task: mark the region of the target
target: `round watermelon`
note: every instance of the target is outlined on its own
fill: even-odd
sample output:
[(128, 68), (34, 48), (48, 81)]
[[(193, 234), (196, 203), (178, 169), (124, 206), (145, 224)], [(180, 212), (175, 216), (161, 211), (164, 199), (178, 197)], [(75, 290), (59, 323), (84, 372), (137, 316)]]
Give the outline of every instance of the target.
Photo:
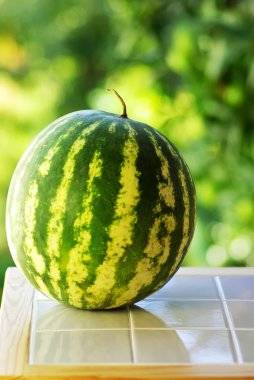
[(8, 194), (6, 220), (8, 242), (15, 263), (34, 287), (46, 295), (64, 304), (83, 309), (109, 309), (131, 304), (144, 298), (164, 285), (177, 271), (186, 253), (194, 233), (195, 221), (195, 191), (190, 172), (184, 160), (174, 145), (160, 132), (148, 125), (128, 118), (125, 107), (122, 116), (95, 110), (84, 110), (71, 113), (59, 118), (42, 131), (29, 146), (18, 164), (13, 176)]

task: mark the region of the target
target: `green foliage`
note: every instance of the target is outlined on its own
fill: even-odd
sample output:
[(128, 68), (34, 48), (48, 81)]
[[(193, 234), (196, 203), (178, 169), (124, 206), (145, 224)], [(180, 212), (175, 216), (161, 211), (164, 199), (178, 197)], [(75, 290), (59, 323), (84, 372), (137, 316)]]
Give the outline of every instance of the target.
[(185, 261), (185, 265), (254, 265), (253, 244), (254, 197), (253, 178), (254, 144), (254, 69), (253, 52), (254, 30), (254, 4), (252, 0), (239, 1), (235, 0), (174, 1), (168, 0), (147, 1), (121, 0), (72, 0), (65, 2), (58, 0), (26, 0), (19, 2), (12, 0), (0, 0), (0, 163), (0, 284), (6, 268), (11, 262), (4, 231), (4, 218), (6, 196), (11, 175), (17, 162), (31, 139), (46, 125), (60, 115), (79, 109), (92, 108), (119, 113), (119, 106), (112, 96), (105, 91), (108, 86), (118, 90), (127, 103), (129, 117), (152, 125), (164, 132), (178, 147), (186, 159), (192, 172), (196, 186), (198, 203), (198, 224), (191, 250)]

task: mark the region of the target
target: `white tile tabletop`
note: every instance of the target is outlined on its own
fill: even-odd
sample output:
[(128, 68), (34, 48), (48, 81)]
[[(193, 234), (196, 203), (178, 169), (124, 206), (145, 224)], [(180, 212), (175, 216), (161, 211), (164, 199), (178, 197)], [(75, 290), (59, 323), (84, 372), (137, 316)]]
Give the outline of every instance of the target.
[(184, 363), (209, 364), (254, 363), (254, 276), (234, 273), (226, 274), (186, 274), (181, 271), (160, 290), (134, 305), (120, 309), (105, 311), (85, 311), (69, 308), (51, 300), (37, 292), (34, 297), (29, 360), (30, 364), (95, 364), (130, 363), (135, 364)]

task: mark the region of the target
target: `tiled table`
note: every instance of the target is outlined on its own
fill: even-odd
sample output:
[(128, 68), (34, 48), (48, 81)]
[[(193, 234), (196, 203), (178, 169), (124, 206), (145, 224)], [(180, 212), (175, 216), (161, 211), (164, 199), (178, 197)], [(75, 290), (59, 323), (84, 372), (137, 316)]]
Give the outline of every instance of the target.
[[(181, 268), (172, 280), (160, 290), (149, 297), (133, 306), (111, 311), (83, 311), (65, 307), (47, 298), (36, 290), (31, 297), (29, 339), (26, 369), (35, 375), (37, 368), (61, 368), (77, 368), (92, 371), (93, 365), (97, 368), (118, 368), (117, 375), (124, 367), (127, 378), (146, 378), (149, 374), (148, 368), (156, 368), (155, 378), (171, 378), (175, 370), (185, 378), (192, 376), (222, 376), (233, 374), (240, 377), (244, 375), (254, 376), (254, 270), (249, 268), (215, 269)], [(145, 369), (135, 375), (134, 368)]]

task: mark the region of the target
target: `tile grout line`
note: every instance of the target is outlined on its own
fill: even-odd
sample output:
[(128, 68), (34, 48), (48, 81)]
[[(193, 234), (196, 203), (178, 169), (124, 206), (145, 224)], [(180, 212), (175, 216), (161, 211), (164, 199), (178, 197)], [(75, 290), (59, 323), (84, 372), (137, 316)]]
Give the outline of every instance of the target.
[[(220, 298), (192, 298), (188, 297), (186, 298), (170, 298), (170, 301), (175, 302), (186, 302), (191, 301), (189, 302), (198, 301), (220, 301)], [(226, 298), (224, 299), (231, 302), (234, 301), (238, 301), (253, 303), (254, 301), (254, 299), (248, 299), (232, 298), (228, 299)], [(138, 302), (149, 301), (164, 301), (169, 299), (166, 297), (158, 297), (156, 298), (147, 298), (144, 300)]]
[[(156, 330), (163, 331), (189, 330), (216, 331), (218, 330), (223, 331), (230, 331), (230, 329), (226, 327), (216, 326), (212, 327), (202, 326), (174, 326), (170, 327), (136, 327), (135, 329), (127, 328), (77, 328), (73, 329), (69, 328), (57, 329), (45, 329), (41, 328), (35, 330), (35, 333), (52, 332), (69, 332), (96, 331), (128, 331), (130, 332), (134, 330), (147, 330), (152, 331)], [(250, 331), (254, 331), (254, 328), (239, 328), (238, 330)]]
[(80, 327), (82, 328), (66, 328), (58, 329), (42, 328), (36, 329), (36, 333), (51, 332), (74, 332), (91, 331), (130, 331), (130, 328), (123, 328), (119, 327), (113, 328), (95, 328), (91, 327), (85, 328)]
[(243, 362), (242, 353), (239, 345), (234, 326), (227, 303), (225, 297), (223, 289), (220, 281), (219, 276), (215, 276), (214, 278), (220, 298), (221, 298), (223, 310), (229, 327), (229, 329), (234, 346), (235, 353), (236, 355), (236, 359), (238, 364), (242, 364)]
[(131, 347), (132, 359), (133, 364), (136, 364), (137, 362), (137, 358), (135, 345), (135, 341), (133, 325), (131, 310), (130, 306), (128, 306), (128, 311), (129, 327), (129, 331)]

